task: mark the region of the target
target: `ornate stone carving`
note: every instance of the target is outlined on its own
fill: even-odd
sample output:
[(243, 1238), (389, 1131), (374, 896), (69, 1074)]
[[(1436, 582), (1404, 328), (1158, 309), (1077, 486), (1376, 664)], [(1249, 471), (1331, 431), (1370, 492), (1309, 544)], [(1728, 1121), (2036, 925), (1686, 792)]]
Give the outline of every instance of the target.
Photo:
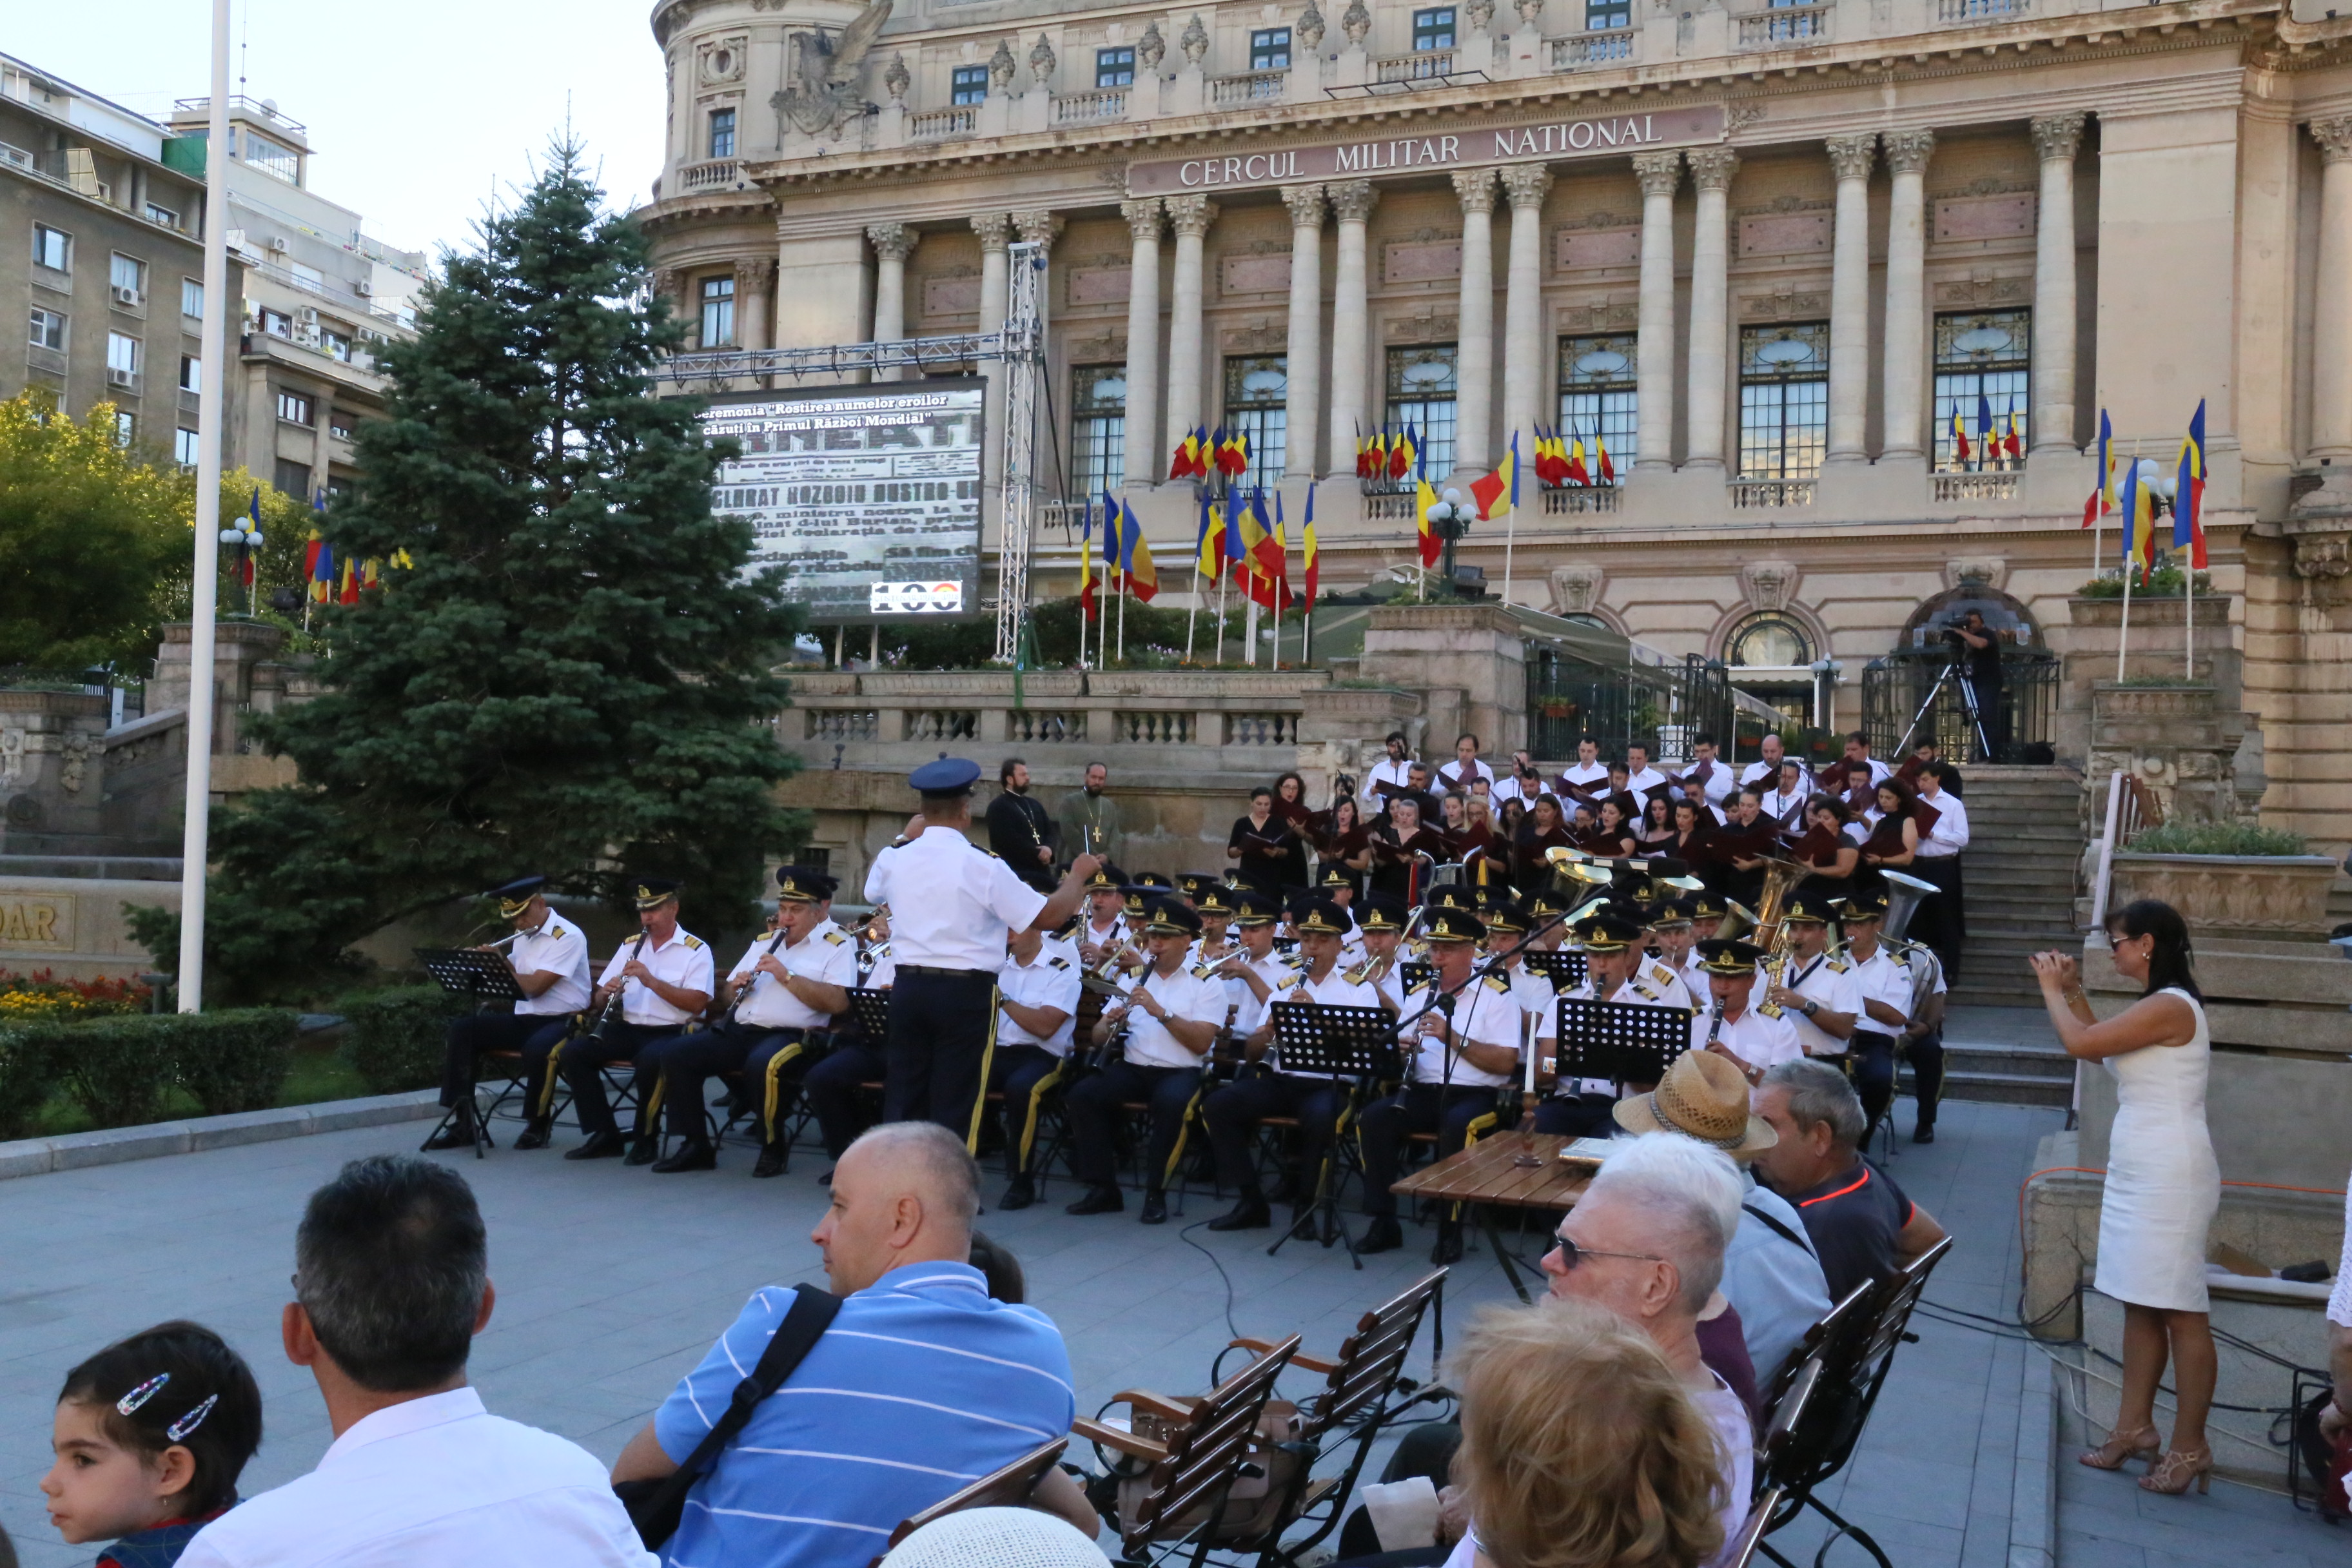
[(1492, 213), (1496, 198), (1496, 172), (1490, 168), (1454, 171), (1450, 178), (1465, 214)]
[(1538, 28), (1544, 0), (1514, 0), (1514, 8), (1521, 19), (1522, 25), (1530, 29)]
[(975, 215), (970, 218), (971, 226), (979, 237), (982, 252), (1005, 249), (1010, 242), (1012, 221), (1008, 214), (998, 212)]
[(1877, 138), (1876, 132), (1864, 132), (1856, 134), (1826, 138), (1825, 145), (1834, 175), (1839, 183), (1868, 180), (1875, 156)]
[(1739, 163), (1738, 153), (1727, 147), (1696, 149), (1687, 155), (1695, 187), (1699, 190), (1727, 192)]
[(1321, 229), (1326, 209), (1324, 187), (1320, 184), (1311, 184), (1284, 187), (1281, 192), (1282, 200), (1289, 211), (1294, 229)]
[(1171, 226), (1179, 237), (1202, 237), (1214, 220), (1219, 208), (1203, 195), (1184, 194), (1163, 198)]
[(1352, 47), (1361, 47), (1371, 27), (1372, 18), (1362, 0), (1351, 0), (1341, 19), (1342, 32)]
[(1884, 140), (1886, 159), (1890, 174), (1925, 174), (1935, 146), (1935, 134), (1930, 129), (1886, 133)]
[(1633, 328), (1638, 322), (1638, 305), (1633, 300), (1612, 302), (1603, 300), (1586, 304), (1563, 308), (1559, 314), (1559, 323), (1563, 331), (1598, 333)]
[(1432, 311), (1413, 317), (1392, 320), (1385, 324), (1383, 334), (1385, 342), (1394, 344), (1450, 342), (1458, 337), (1458, 318), (1451, 314), (1438, 314)]
[(684, 282), (684, 271), (675, 268), (659, 268), (652, 274), (652, 291), (658, 297), (676, 300), (682, 289)]
[(2087, 115), (2078, 110), (2035, 118), (2031, 121), (2029, 128), (2041, 161), (2072, 162), (2075, 158)]
[(1735, 102), (1727, 107), (1727, 131), (1735, 132), (1765, 118), (1768, 112), (1764, 104), (1754, 102)]
[(1827, 297), (1820, 292), (1787, 290), (1766, 296), (1749, 296), (1742, 299), (1741, 321), (1786, 320), (1796, 317), (1819, 315), (1827, 310)]
[(1244, 327), (1225, 331), (1222, 337), (1222, 347), (1230, 352), (1263, 352), (1284, 347), (1287, 340), (1286, 328), (1277, 326), (1270, 321), (1260, 319)]
[(1046, 37), (1042, 34), (1028, 56), (1028, 62), (1035, 83), (1042, 88), (1054, 72), (1057, 64), (1057, 58)]
[(1143, 70), (1156, 73), (1166, 52), (1166, 44), (1156, 19), (1147, 26), (1137, 45), (1138, 60)]
[(2009, 574), (2009, 562), (2005, 556), (1986, 556), (1956, 558), (1946, 562), (1943, 579), (1946, 589), (1951, 591), (1972, 585), (1996, 592), (2003, 592)]
[(1605, 581), (1604, 568), (1591, 564), (1560, 565), (1552, 569), (1549, 577), (1554, 613), (1564, 616), (1592, 615), (1600, 603)]
[(884, 85), (894, 104), (901, 104), (911, 83), (911, 76), (902, 53), (895, 53), (884, 75)]
[(996, 48), (987, 63), (992, 92), (1007, 93), (1017, 68), (1007, 40), (1000, 38)]
[(785, 88), (771, 97), (771, 108), (804, 134), (814, 136), (834, 131), (863, 104), (862, 79), (866, 58), (892, 10), (894, 0), (872, 0), (834, 37), (820, 30), (790, 33), (786, 40)]
[(1501, 173), (1501, 184), (1507, 198), (1514, 210), (1538, 211), (1552, 184), (1552, 177), (1549, 169), (1539, 164), (1513, 166)]
[(1468, 0), (1464, 9), (1470, 22), (1473, 30), (1483, 33), (1488, 30), (1496, 10), (1495, 0)]
[(1645, 198), (1662, 196), (1672, 197), (1680, 183), (1684, 157), (1679, 151), (1653, 152), (1634, 153), (1632, 160), (1633, 170)]
[(1162, 236), (1164, 220), (1162, 204), (1160, 198), (1149, 197), (1123, 202), (1120, 205), (1121, 214), (1129, 226), (1131, 236), (1138, 242), (1156, 245)]
[(1752, 607), (1763, 611), (1784, 611), (1789, 608), (1802, 574), (1795, 563), (1782, 560), (1758, 560), (1744, 563), (1739, 570), (1743, 588)]
[(2352, 117), (2328, 121), (2315, 121), (2310, 123), (2310, 130), (2322, 153), (2324, 163), (2342, 163), (2352, 159)]
[(1099, 336), (1070, 342), (1068, 348), (1073, 363), (1097, 362), (1118, 363), (1126, 359), (1126, 338), (1122, 332), (1107, 331)]
[(732, 264), (738, 300), (749, 295), (765, 296), (770, 292), (778, 271), (778, 261), (772, 258), (739, 259)]
[(877, 257), (905, 262), (919, 241), (919, 232), (898, 223), (870, 225), (867, 228), (866, 236)]
[(1188, 65), (1196, 68), (1200, 66), (1209, 47), (1210, 38), (1200, 16), (1195, 13), (1179, 37), (1179, 47)]
[(1365, 223), (1378, 204), (1379, 191), (1370, 181), (1329, 182), (1325, 187), (1336, 221), (1342, 223)]
[(2296, 575), (2312, 583), (2315, 595), (2324, 605), (2331, 605), (2346, 597), (2347, 577), (2352, 575), (2352, 535), (2345, 532), (2311, 532), (2299, 534), (2294, 541), (2294, 567)]
[(1313, 0), (1307, 0), (1307, 5), (1294, 26), (1295, 35), (1306, 51), (1311, 52), (1318, 49), (1327, 33), (1327, 23)]
[(1057, 215), (1043, 210), (1031, 210), (1013, 215), (1013, 221), (1015, 229), (1023, 241), (1042, 246), (1049, 249), (1064, 228), (1066, 221)]

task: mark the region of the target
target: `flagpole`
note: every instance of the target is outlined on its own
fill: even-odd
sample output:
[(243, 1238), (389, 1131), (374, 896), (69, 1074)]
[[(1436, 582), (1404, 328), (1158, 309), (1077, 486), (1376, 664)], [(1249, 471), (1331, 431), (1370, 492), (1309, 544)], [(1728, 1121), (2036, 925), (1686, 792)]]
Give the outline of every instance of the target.
[[(1245, 648), (1245, 663), (1254, 668), (1255, 664), (1258, 601), (1255, 594), (1245, 594), (1247, 604), (1244, 632)], [(1255, 571), (1254, 564), (1252, 568), (1255, 576)]]
[(1203, 578), (1199, 569), (1198, 553), (1196, 547), (1195, 561), (1196, 585), (1192, 604), (1188, 608), (1187, 626), (1187, 641), (1184, 662), (1188, 667), (1193, 663), (1194, 636), (1194, 626), (1202, 593), (1200, 584)]
[(1118, 620), (1117, 644), (1118, 658), (1122, 664), (1124, 660), (1124, 613), (1128, 596), (1127, 578), (1122, 574)]
[(1232, 572), (1229, 564), (1223, 575), (1220, 580), (1216, 612), (1218, 636), (1216, 663), (1221, 668), (1223, 656), (1223, 651), (1226, 627), (1226, 589)]
[(1510, 507), (1507, 526), (1506, 571), (1502, 602), (1507, 608), (1512, 603), (1516, 523), (1517, 506), (1515, 500)]
[(2183, 563), (2185, 630), (2185, 657), (2184, 676), (2193, 683), (2195, 679), (2194, 658), (2194, 565), (2192, 543), (2189, 557)]
[[(2128, 552), (2123, 571), (2123, 595), (2119, 632), (2116, 681), (2120, 685), (2125, 679), (2126, 660), (2128, 635), (2132, 570), (2136, 556)], [(2122, 524), (2127, 531), (2135, 531), (2133, 519), (2126, 517)]]

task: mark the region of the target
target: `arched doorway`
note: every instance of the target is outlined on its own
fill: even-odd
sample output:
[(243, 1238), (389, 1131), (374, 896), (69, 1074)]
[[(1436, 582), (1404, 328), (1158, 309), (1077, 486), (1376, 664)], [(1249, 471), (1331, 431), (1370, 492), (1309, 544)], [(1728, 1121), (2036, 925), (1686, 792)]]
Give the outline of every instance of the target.
[(1812, 726), (1825, 722), (1819, 715), (1822, 683), (1812, 667), (1820, 656), (1820, 643), (1813, 630), (1797, 616), (1786, 610), (1759, 610), (1740, 617), (1727, 629), (1722, 639), (1722, 656), (1732, 687), (1782, 713), (1796, 726)]

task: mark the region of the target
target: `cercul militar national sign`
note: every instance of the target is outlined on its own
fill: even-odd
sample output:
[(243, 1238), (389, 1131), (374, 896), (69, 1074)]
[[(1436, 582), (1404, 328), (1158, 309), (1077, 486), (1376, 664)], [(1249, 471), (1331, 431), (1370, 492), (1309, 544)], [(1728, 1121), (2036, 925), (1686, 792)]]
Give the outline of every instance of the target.
[(1725, 112), (1717, 104), (1506, 124), (1483, 123), (1274, 150), (1208, 150), (1192, 157), (1130, 163), (1127, 178), (1130, 194), (1139, 196), (1467, 167), (1488, 164), (1596, 156), (1719, 141), (1725, 134)]

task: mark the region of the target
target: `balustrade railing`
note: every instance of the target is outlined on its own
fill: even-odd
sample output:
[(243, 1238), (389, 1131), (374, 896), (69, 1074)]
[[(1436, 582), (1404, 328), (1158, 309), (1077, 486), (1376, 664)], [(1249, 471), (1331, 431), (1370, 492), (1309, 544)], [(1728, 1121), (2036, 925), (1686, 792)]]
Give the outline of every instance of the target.
[(1937, 0), (1936, 20), (1940, 25), (1954, 25), (2025, 16), (2032, 12), (2032, 0)]
[(1740, 479), (1730, 481), (1728, 488), (1731, 507), (1736, 510), (1810, 508), (1815, 502), (1816, 480), (1757, 480)]
[(742, 176), (742, 163), (738, 160), (725, 158), (689, 165), (681, 170), (679, 177), (681, 188), (689, 191), (720, 188), (736, 184)]
[(1021, 710), (1006, 712), (1007, 741), (1029, 744), (1084, 742), (1087, 734), (1087, 714), (1082, 710)]
[(1431, 49), (1376, 60), (1376, 80), (1382, 82), (1397, 82), (1443, 78), (1451, 75), (1455, 68), (1455, 52), (1450, 49)]
[(1192, 738), (1193, 716), (1188, 711), (1141, 711), (1121, 710), (1112, 716), (1114, 738), (1129, 743), (1174, 745), (1190, 743)]
[(1223, 743), (1230, 745), (1290, 746), (1297, 743), (1297, 715), (1276, 713), (1228, 713), (1223, 716)]
[(1285, 97), (1287, 70), (1266, 70), (1235, 74), (1212, 79), (1210, 85), (1213, 105), (1223, 107), (1254, 101), (1276, 100)]
[(935, 139), (972, 133), (976, 126), (976, 110), (969, 106), (917, 113), (908, 118), (908, 135), (915, 139)]
[(1556, 71), (1630, 60), (1634, 57), (1636, 33), (1631, 29), (1587, 32), (1556, 39), (1551, 41), (1551, 66)]
[(1055, 124), (1083, 123), (1119, 119), (1126, 113), (1129, 89), (1119, 88), (1100, 89), (1055, 96), (1053, 101), (1053, 120)]
[(808, 709), (803, 710), (805, 717), (805, 738), (809, 740), (847, 742), (870, 742), (879, 739), (879, 714), (875, 709)]
[(980, 716), (976, 710), (958, 709), (928, 709), (906, 710), (903, 740), (924, 741), (977, 740)]
[(1765, 48), (1829, 39), (1833, 9), (1828, 5), (1804, 5), (1776, 7), (1737, 18), (1737, 45), (1742, 48)]
[(2003, 472), (1937, 474), (1933, 476), (1933, 498), (1938, 503), (2014, 500), (2019, 494), (2021, 476), (2016, 470)]
[(1542, 512), (1548, 516), (1616, 513), (1622, 510), (1622, 490), (1613, 485), (1584, 488), (1548, 489), (1542, 492)]

